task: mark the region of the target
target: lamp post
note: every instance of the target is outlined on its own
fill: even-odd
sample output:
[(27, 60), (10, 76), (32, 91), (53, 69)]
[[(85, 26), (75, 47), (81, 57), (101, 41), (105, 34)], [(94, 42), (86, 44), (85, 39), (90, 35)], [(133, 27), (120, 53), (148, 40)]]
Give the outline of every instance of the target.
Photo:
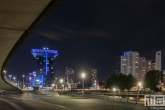
[(63, 79), (60, 79), (61, 87), (61, 95), (62, 93), (62, 87)]
[(16, 77), (13, 77), (14, 81), (14, 85), (15, 85), (15, 81)]
[(23, 85), (22, 90), (24, 87), (24, 79), (25, 75), (22, 75), (23, 79)]
[(31, 88), (31, 77), (29, 77), (29, 85)]
[(113, 110), (114, 103), (114, 99), (116, 88), (113, 88), (113, 93), (114, 91), (113, 97), (113, 101), (112, 110)]
[(142, 84), (141, 82), (138, 82), (138, 89), (137, 87), (138, 91), (138, 92), (136, 100), (136, 104), (138, 102), (139, 96), (140, 86), (141, 88)]
[(83, 89), (82, 94), (82, 98), (84, 98), (84, 83), (85, 73), (81, 73), (83, 74), (81, 75), (83, 79)]
[(18, 88), (19, 86), (19, 81), (18, 79), (17, 86)]
[(8, 71), (4, 70), (4, 77), (6, 77), (6, 72)]
[(11, 79), (12, 75), (9, 75), (10, 79), (11, 82), (12, 80)]
[(113, 96), (113, 101), (114, 99), (116, 88), (113, 88), (114, 95)]

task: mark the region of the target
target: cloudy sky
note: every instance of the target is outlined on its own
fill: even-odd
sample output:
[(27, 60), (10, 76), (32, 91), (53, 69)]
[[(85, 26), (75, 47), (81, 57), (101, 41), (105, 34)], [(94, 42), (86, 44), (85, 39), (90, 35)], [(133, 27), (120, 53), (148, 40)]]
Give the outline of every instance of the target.
[[(104, 80), (108, 75), (112, 73), (112, 65), (120, 63), (120, 57), (124, 51), (128, 51), (130, 50), (139, 52), (141, 57), (145, 57), (148, 59), (155, 60), (155, 52), (160, 50), (165, 51), (165, 37), (164, 27), (165, 23), (164, 18), (165, 2), (157, 0), (155, 1), (151, 0), (133, 1), (134, 0), (126, 1), (115, 0), (111, 1), (95, 0), (90, 1), (84, 0), (79, 1), (63, 0), (46, 18), (31, 34), (15, 53), (11, 59), (7, 67), (8, 74), (12, 74), (17, 77), (22, 74), (28, 75), (28, 70), (35, 70), (35, 60), (31, 54), (31, 48), (39, 48), (47, 47), (50, 49), (55, 49), (59, 51), (59, 56), (55, 60), (55, 70), (59, 70), (64, 74), (65, 67), (69, 67), (74, 69), (77, 76), (79, 76), (80, 72), (83, 70), (89, 73), (88, 69), (95, 68), (98, 70), (98, 76), (100, 80)], [(164, 66), (161, 68), (165, 68)]]

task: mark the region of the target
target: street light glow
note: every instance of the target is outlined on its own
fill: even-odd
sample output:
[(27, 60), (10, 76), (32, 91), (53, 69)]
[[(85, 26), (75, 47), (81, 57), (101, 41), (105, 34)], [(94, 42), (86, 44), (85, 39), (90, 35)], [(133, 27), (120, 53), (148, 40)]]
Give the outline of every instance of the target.
[(114, 93), (116, 90), (116, 88), (113, 88)]
[(6, 78), (6, 72), (8, 71), (5, 70), (3, 71), (5, 75), (4, 75)]
[(142, 86), (142, 83), (140, 82), (138, 82), (138, 86)]
[(16, 78), (17, 77), (13, 77), (14, 81)]
[(85, 78), (85, 73), (82, 73), (82, 78)]
[(25, 75), (22, 76), (25, 77)]
[(63, 81), (63, 79), (60, 79), (60, 83), (64, 82)]

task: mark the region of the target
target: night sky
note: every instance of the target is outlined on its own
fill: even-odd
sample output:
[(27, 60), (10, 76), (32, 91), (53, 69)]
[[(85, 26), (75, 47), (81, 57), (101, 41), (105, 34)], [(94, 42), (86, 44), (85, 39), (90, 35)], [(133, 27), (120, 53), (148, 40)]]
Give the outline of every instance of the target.
[(165, 2), (157, 0), (155, 1), (143, 0), (145, 1), (118, 1), (120, 0), (112, 1), (84, 1), (86, 0), (78, 1), (69, 1), (63, 0), (46, 18), (31, 34), (23, 43), (18, 49), (10, 60), (7, 66), (7, 74), (12, 74), (21, 80), (22, 74), (28, 75), (28, 70), (35, 70), (36, 66), (35, 58), (32, 56), (31, 51), (32, 48), (39, 48), (47, 47), (50, 49), (55, 49), (59, 51), (59, 56), (56, 57), (55, 62), (55, 70), (59, 70), (63, 75), (66, 67), (73, 68), (75, 71), (75, 75), (78, 79), (82, 70), (88, 74), (91, 68), (96, 68), (98, 71), (98, 80), (105, 80), (108, 75), (112, 73), (112, 66), (115, 64), (119, 64), (120, 58), (124, 51), (128, 51), (130, 50), (139, 52), (141, 57), (145, 57), (148, 59), (155, 60), (155, 52), (160, 50), (165, 51), (165, 37), (164, 27), (165, 23), (164, 19), (165, 11)]

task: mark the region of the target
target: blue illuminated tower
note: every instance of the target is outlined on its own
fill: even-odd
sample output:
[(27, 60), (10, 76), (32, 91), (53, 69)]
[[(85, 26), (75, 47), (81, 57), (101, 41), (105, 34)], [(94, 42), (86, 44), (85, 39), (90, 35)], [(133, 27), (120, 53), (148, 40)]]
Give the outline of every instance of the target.
[(43, 48), (45, 49), (32, 49), (31, 51), (32, 55), (36, 58), (36, 85), (48, 86), (52, 86), (51, 85), (54, 80), (54, 60), (58, 55), (58, 51), (56, 50), (48, 50), (48, 48)]

